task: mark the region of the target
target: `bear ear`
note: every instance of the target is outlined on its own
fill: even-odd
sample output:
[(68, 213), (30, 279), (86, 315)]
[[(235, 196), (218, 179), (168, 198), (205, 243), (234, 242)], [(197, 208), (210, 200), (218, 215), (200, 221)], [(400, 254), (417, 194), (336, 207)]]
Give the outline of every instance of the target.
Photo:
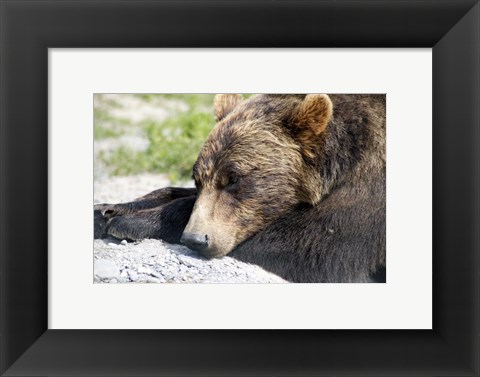
[(324, 94), (308, 94), (297, 108), (294, 118), (295, 125), (305, 130), (309, 134), (318, 135), (324, 132), (333, 115), (333, 105), (328, 95)]
[(244, 98), (239, 94), (216, 94), (214, 101), (214, 110), (215, 118), (216, 122), (218, 122), (225, 118)]

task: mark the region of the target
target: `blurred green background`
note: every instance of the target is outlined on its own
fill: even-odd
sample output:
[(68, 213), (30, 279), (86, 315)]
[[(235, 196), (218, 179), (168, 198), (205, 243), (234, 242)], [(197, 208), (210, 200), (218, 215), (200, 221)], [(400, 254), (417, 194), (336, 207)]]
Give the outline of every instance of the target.
[(203, 143), (214, 125), (213, 106), (214, 94), (94, 94), (94, 124), (95, 176), (124, 176), (145, 173), (166, 174), (173, 184), (191, 179), (191, 170)]

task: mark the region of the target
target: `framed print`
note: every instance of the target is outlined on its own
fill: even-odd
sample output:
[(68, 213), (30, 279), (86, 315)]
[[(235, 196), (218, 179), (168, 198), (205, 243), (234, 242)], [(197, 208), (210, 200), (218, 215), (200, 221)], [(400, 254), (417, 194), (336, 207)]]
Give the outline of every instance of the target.
[[(442, 375), (479, 376), (479, 174), (480, 6), (477, 1), (309, 1), (305, 2), (117, 1), (1, 1), (1, 236), (1, 376), (46, 375), (134, 376), (153, 375)], [(92, 284), (93, 260), (81, 257), (77, 251), (91, 248), (92, 126), (94, 93), (306, 93), (359, 93), (387, 93), (387, 155), (397, 162), (387, 167), (387, 193), (387, 271), (387, 284), (362, 285), (274, 284), (268, 290), (262, 285), (222, 285), (147, 284), (136, 290), (133, 285)], [(397, 208), (403, 211), (402, 222), (388, 221)], [(369, 299), (360, 289), (376, 290)], [(406, 320), (403, 325), (393, 325), (395, 319)], [(317, 76), (312, 74), (317, 66), (323, 70)], [(79, 111), (88, 102), (88, 110)]]
[[(431, 197), (431, 51), (427, 49), (336, 50), (270, 49), (266, 51), (243, 49), (167, 49), (102, 51), (49, 49), (49, 63), (52, 68), (49, 89), (50, 117), (50, 174), (51, 178), (50, 251), (49, 329), (56, 329), (171, 329), (187, 327), (191, 329), (431, 329)], [(149, 113), (141, 107), (154, 105), (157, 112), (167, 107), (163, 104), (173, 99), (178, 103), (187, 99), (202, 102), (205, 117), (212, 117), (213, 97), (187, 93), (244, 91), (311, 93), (319, 87), (328, 92), (376, 93), (365, 98), (385, 96), (388, 130), (386, 140), (382, 135), (379, 147), (386, 141), (387, 157), (387, 229), (379, 222), (382, 232), (386, 232), (388, 281), (384, 284), (334, 284), (254, 284), (253, 278), (241, 286), (233, 284), (237, 279), (217, 275), (216, 265), (232, 261), (227, 257), (211, 261), (195, 258), (194, 263), (215, 264), (206, 274), (199, 274), (197, 268), (172, 273), (160, 264), (175, 265), (160, 250), (169, 246), (154, 241), (130, 243), (112, 239), (96, 239), (94, 246), (94, 269), (92, 273), (92, 255), (83, 251), (91, 249), (93, 225), (88, 223), (87, 230), (75, 236), (75, 244), (66, 250), (63, 246), (71, 241), (70, 228), (86, 228), (81, 222), (91, 220), (92, 185), (95, 198), (110, 179), (91, 172), (92, 143), (91, 132), (85, 132), (85, 124), (91, 124), (92, 116), (100, 124), (99, 110), (112, 115), (102, 117), (109, 121), (118, 114), (123, 116), (133, 102), (136, 116)], [(108, 265), (108, 260), (121, 266), (120, 276), (95, 279), (102, 284), (111, 280), (123, 286), (107, 290), (91, 284), (92, 275), (96, 275), (95, 266)], [(267, 101), (296, 102), (300, 96), (287, 95), (271, 98), (265, 95), (251, 95), (241, 106), (250, 106)], [(129, 152), (129, 160), (148, 161), (150, 152), (178, 148), (172, 143), (167, 149), (163, 138), (160, 146), (137, 153)], [(72, 221), (64, 222), (64, 204), (73, 194), (79, 207)], [(211, 283), (203, 287), (174, 283), (184, 278), (199, 281), (221, 279), (229, 285)], [(158, 130), (171, 124), (147, 121), (152, 146), (158, 138)], [(140, 273), (132, 274), (136, 280), (158, 282), (156, 287), (132, 285), (127, 280), (141, 262)], [(329, 95), (338, 109), (354, 95)], [(298, 272), (300, 283), (308, 281), (308, 263), (303, 263)], [(70, 67), (78, 62), (83, 68), (83, 76), (71, 77)], [(120, 300), (130, 303), (112, 318), (111, 310)], [(413, 248), (401, 230), (409, 227), (416, 244)], [(122, 196), (126, 185), (127, 175), (114, 180), (115, 187), (122, 186)], [(173, 119), (176, 135), (187, 113)], [(368, 201), (369, 208), (385, 200), (380, 194)], [(146, 264), (135, 252), (151, 249)], [(190, 141), (175, 161), (182, 161), (186, 150), (193, 149)], [(411, 72), (408, 78), (396, 76), (398, 68)], [(195, 254), (184, 255), (175, 245), (174, 255), (181, 259)], [(187, 315), (199, 305), (205, 308), (194, 317)], [(101, 148), (105, 138), (93, 141), (93, 149)], [(93, 95), (98, 111), (92, 113), (92, 93), (110, 93)], [(343, 65), (341, 78), (330, 74)], [(363, 306), (362, 312), (352, 317), (352, 309)], [(143, 308), (142, 321), (135, 318), (139, 307)], [(156, 91), (174, 94), (131, 94)], [(149, 192), (140, 185), (137, 197)], [(74, 145), (62, 142), (70, 137), (76, 140)], [(236, 69), (234, 77), (230, 77), (233, 65), (243, 68)], [(161, 296), (161, 301), (148, 299), (150, 295)], [(145, 179), (140, 175), (132, 177), (137, 183)], [(417, 186), (403, 185), (414, 178)], [(371, 239), (377, 244), (383, 238), (377, 235)], [(226, 276), (230, 270), (226, 264), (221, 270)], [(141, 75), (131, 67), (143, 66)], [(406, 268), (409, 272), (408, 282), (402, 276)], [(76, 265), (76, 270), (64, 269), (66, 265)], [(144, 273), (148, 269), (152, 271), (153, 280)], [(404, 147), (407, 143), (410, 153), (405, 156)], [(354, 58), (356, 68), (347, 67)], [(73, 280), (67, 287), (61, 283), (66, 280)], [(119, 124), (126, 128), (131, 124), (126, 121)], [(409, 265), (412, 258), (416, 258), (416, 266)], [(96, 311), (82, 310), (94, 305)], [(302, 312), (302, 321), (297, 320), (298, 312)], [(113, 200), (106, 197), (96, 203)], [(175, 284), (163, 284), (161, 278)], [(83, 182), (72, 187), (71, 181)], [(322, 297), (321, 302), (308, 297)], [(177, 136), (171, 139), (173, 143), (179, 142)], [(128, 194), (118, 200), (129, 200)], [(409, 137), (416, 132), (415, 142)], [(234, 260), (242, 261), (242, 254)], [(256, 197), (261, 197), (263, 186)], [(285, 302), (293, 303), (287, 309)], [(191, 167), (186, 174), (190, 179)]]

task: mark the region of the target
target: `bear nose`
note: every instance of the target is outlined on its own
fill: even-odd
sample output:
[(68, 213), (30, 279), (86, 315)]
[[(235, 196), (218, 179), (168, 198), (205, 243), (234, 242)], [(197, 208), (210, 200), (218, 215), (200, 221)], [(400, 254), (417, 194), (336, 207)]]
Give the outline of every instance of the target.
[(181, 237), (180, 242), (190, 248), (196, 251), (201, 251), (199, 252), (206, 250), (208, 246), (208, 237), (207, 235), (199, 234), (188, 233), (184, 232)]

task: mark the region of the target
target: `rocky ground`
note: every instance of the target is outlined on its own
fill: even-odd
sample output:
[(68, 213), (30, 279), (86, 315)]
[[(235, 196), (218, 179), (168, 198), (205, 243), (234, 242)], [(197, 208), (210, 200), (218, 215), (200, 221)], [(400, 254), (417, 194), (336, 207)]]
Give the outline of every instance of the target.
[[(174, 245), (158, 240), (149, 239), (134, 243), (129, 243), (124, 240), (120, 240), (113, 239), (94, 240), (94, 282), (99, 283), (285, 283), (283, 279), (262, 269), (257, 266), (241, 262), (229, 257), (208, 260), (200, 257), (186, 247), (179, 245)], [(95, 203), (115, 203), (132, 200), (159, 187), (168, 186), (168, 180), (162, 175), (143, 174), (138, 176), (102, 178), (95, 182)]]
[(94, 280), (98, 283), (280, 283), (284, 282), (281, 278), (269, 273), (257, 266), (244, 263), (229, 257), (218, 259), (207, 260), (199, 257), (187, 248), (180, 245), (173, 245), (157, 240), (144, 240), (138, 243), (130, 243), (113, 240), (94, 240)]

